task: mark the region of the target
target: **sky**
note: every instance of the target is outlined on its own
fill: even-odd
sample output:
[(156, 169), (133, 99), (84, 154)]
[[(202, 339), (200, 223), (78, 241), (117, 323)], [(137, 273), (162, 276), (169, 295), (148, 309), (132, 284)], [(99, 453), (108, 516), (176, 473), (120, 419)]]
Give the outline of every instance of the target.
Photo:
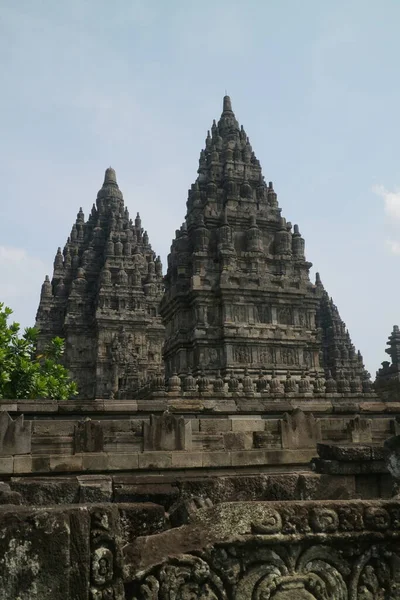
[(115, 168), (131, 217), (139, 211), (155, 251), (166, 261), (172, 237), (184, 219), (188, 189), (196, 178), (199, 154), (213, 118), (219, 119), (225, 90), (230, 95), (236, 116), (245, 128), (267, 181), (273, 180), (283, 216), (299, 225), (306, 242), (306, 254), (335, 302), (357, 348), (361, 350), (368, 370), (374, 375), (385, 355), (386, 340), (394, 324), (400, 324), (400, 134), (400, 35), (400, 1), (338, 0), (332, 2), (317, 0), (125, 0), (69, 0), (63, 3), (52, 0), (0, 0), (0, 182), (0, 299), (14, 310), (14, 318), (25, 327), (34, 323), (42, 280), (50, 274), (56, 249), (64, 244), (81, 205), (87, 216), (109, 165)]

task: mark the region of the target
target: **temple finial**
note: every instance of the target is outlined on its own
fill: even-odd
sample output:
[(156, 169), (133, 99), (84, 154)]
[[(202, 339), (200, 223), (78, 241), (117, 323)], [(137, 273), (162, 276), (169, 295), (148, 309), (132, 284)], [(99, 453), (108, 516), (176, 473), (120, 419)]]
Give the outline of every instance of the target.
[(230, 97), (227, 95), (225, 95), (223, 99), (223, 113), (228, 112), (232, 112), (232, 106)]
[(116, 173), (114, 169), (110, 166), (110, 167), (106, 169), (105, 173), (104, 184), (108, 184), (112, 183), (113, 184), (117, 184), (116, 175)]

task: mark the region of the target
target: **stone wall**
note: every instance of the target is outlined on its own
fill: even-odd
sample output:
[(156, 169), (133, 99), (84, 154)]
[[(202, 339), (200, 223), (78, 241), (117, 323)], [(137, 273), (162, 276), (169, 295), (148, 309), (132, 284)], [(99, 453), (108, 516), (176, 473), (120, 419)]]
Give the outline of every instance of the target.
[(395, 599), (399, 597), (400, 575), (400, 505), (398, 501), (232, 502), (212, 506), (211, 501), (192, 500), (181, 504), (178, 518), (173, 522), (162, 506), (148, 503), (106, 505), (102, 504), (38, 508), (0, 507), (1, 536), (0, 545), (0, 600), (148, 600), (163, 600), (196, 598), (204, 600), (251, 600), (265, 598), (273, 600), (344, 600)]
[[(100, 473), (128, 471), (233, 468), (262, 468), (267, 470), (276, 466), (288, 470), (294, 466), (305, 466), (316, 455), (317, 443), (364, 444), (381, 447), (384, 440), (397, 431), (398, 423), (391, 414), (366, 412), (360, 417), (349, 411), (345, 414), (334, 410), (311, 413), (316, 405), (293, 402), (288, 411), (279, 416), (271, 412), (249, 414), (243, 411), (235, 414), (191, 413), (188, 404), (180, 413), (174, 405), (170, 411), (149, 412), (154, 408), (161, 408), (166, 405), (158, 401), (148, 401), (147, 409), (136, 413), (127, 402), (124, 406), (126, 414), (107, 415), (92, 404), (90, 418), (77, 405), (74, 412), (62, 403), (52, 405), (59, 412), (50, 412), (45, 404), (11, 406), (3, 402), (3, 407), (7, 406), (14, 418), (3, 410), (0, 426), (0, 475), (67, 473)], [(26, 409), (25, 420), (18, 409)], [(17, 427), (20, 435), (14, 435)]]

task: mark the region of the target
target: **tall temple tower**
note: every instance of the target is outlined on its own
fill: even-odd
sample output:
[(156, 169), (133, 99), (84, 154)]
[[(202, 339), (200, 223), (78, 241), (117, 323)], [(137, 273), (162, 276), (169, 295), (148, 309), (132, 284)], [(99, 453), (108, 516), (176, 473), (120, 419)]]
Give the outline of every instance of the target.
[(147, 232), (143, 230), (139, 213), (133, 223), (124, 204), (123, 197), (117, 183), (115, 171), (110, 167), (106, 170), (104, 182), (87, 222), (81, 208), (63, 251), (59, 248), (55, 258), (53, 279), (46, 278), (42, 288), (36, 323), (40, 331), (38, 351), (42, 350), (52, 337), (60, 336), (66, 339), (65, 363), (73, 379), (77, 382), (80, 398), (130, 398), (147, 378), (155, 374), (161, 367), (164, 330), (159, 313), (159, 305), (163, 290), (161, 261), (152, 250)]
[(161, 313), (166, 329), (164, 352), (167, 375), (203, 372), (209, 376), (243, 373), (246, 368), (253, 374), (262, 369), (267, 373), (291, 373), (298, 376), (306, 369), (317, 375), (330, 372), (336, 378), (344, 371), (343, 377), (367, 378), (361, 355), (357, 354), (336, 308), (323, 287), (318, 274), (315, 285), (310, 282), (309, 270), (312, 265), (305, 258), (305, 244), (298, 227), (283, 219), (272, 182), (266, 185), (260, 165), (244, 129), (239, 126), (232, 109), (230, 97), (224, 96), (222, 114), (218, 123), (214, 122), (205, 142), (205, 149), (201, 151), (197, 178), (188, 195), (186, 219), (172, 242), (165, 281), (166, 289), (161, 304)]

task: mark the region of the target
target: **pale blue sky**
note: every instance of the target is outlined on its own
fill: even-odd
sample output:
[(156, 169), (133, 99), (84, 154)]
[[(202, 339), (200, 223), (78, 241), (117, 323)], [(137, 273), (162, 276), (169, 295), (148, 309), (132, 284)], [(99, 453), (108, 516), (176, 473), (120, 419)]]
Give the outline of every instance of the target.
[(0, 10), (0, 178), (2, 185), (0, 208), (0, 295), (15, 311), (15, 318), (25, 325), (33, 324), (42, 280), (49, 273), (57, 246), (63, 246), (80, 205), (87, 215), (102, 183), (104, 168), (113, 165), (130, 212), (140, 212), (154, 249), (165, 259), (174, 231), (183, 221), (188, 187), (195, 180), (199, 153), (213, 118), (219, 118), (225, 88), (231, 96), (236, 116), (246, 129), (267, 180), (273, 180), (285, 218), (299, 224), (306, 241), (306, 253), (335, 302), (372, 374), (385, 358), (384, 345), (394, 323), (400, 323), (400, 160), (399, 141), (400, 119), (400, 2), (396, 0), (273, 0), (205, 0), (198, 2), (191, 0), (69, 0), (63, 3), (52, 0), (1, 0)]

